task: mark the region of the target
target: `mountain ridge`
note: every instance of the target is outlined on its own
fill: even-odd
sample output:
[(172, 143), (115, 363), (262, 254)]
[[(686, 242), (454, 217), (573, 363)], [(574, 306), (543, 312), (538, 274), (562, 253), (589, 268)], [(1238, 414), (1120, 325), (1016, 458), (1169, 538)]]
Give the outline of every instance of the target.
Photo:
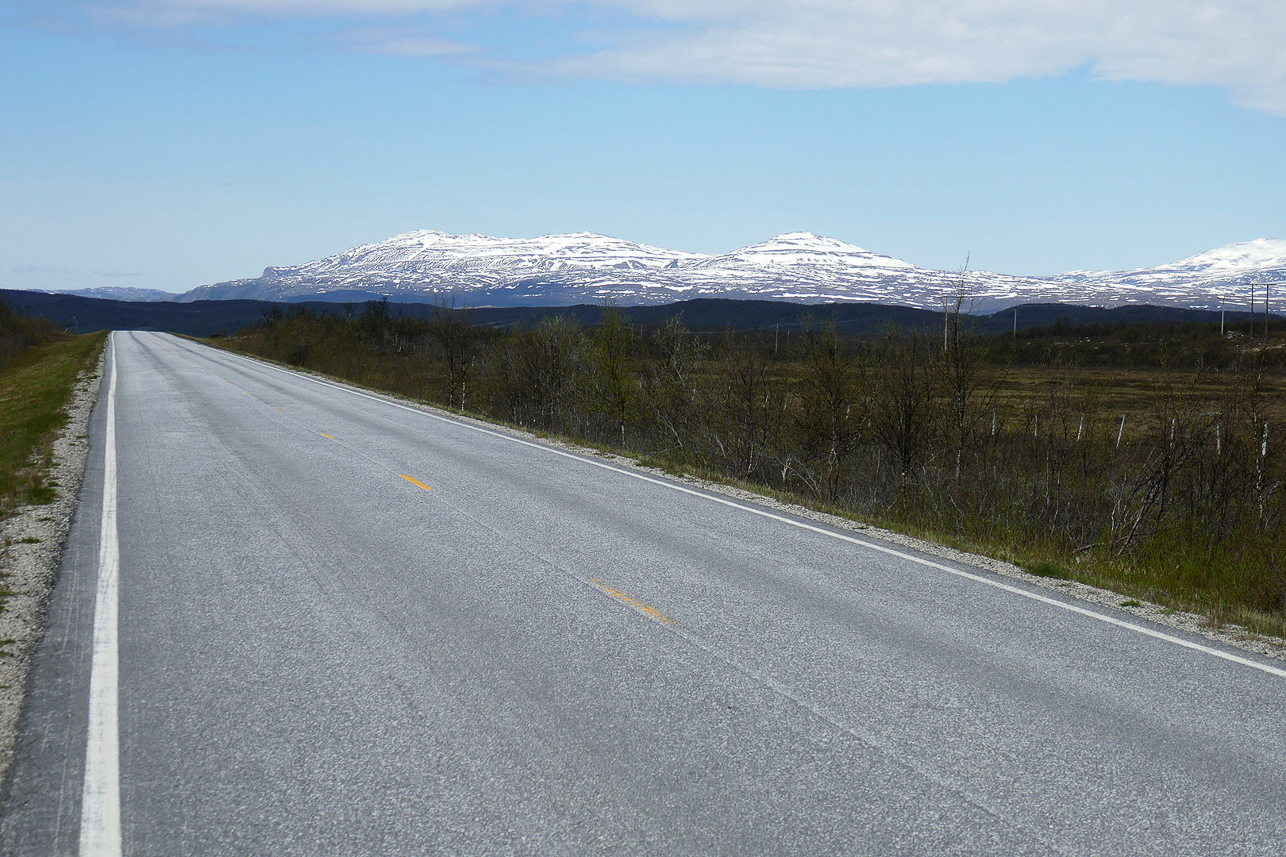
[(1261, 238), (1229, 244), (1164, 265), (1127, 271), (1075, 271), (1040, 277), (967, 270), (947, 271), (928, 269), (836, 239), (807, 232), (791, 232), (719, 255), (665, 249), (591, 232), (553, 234), (527, 238), (501, 238), (479, 234), (459, 235), (433, 230), (416, 230), (298, 265), (266, 267), (260, 276), (200, 286), (174, 298), (184, 302), (209, 299), (310, 300), (361, 300), (383, 297), (402, 302), (449, 300), (472, 306), (562, 306), (610, 301), (635, 306), (711, 297), (812, 303), (866, 302), (938, 309), (963, 294), (967, 310), (986, 313), (1025, 303), (1063, 303), (1102, 307), (1146, 304), (1208, 310), (1247, 308), (1251, 287), (1264, 280), (1286, 284), (1286, 240)]

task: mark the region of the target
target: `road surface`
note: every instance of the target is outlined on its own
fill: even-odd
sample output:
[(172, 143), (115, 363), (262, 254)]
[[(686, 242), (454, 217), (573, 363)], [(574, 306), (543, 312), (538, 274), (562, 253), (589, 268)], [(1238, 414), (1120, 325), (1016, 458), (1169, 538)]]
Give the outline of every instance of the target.
[(116, 333), (91, 433), (93, 450), (0, 818), (0, 852), (8, 855), (709, 854), (1275, 854), (1286, 848), (1286, 674), (1266, 661), (938, 559), (744, 504), (155, 333)]

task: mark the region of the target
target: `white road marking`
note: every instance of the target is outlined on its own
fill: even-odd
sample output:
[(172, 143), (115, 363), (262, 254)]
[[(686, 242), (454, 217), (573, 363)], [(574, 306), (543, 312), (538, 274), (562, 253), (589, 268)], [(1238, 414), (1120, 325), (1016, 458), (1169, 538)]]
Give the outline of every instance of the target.
[(370, 394), (230, 352), (222, 352), (229, 356), (285, 374), (477, 432), (547, 452), (730, 507), (935, 569), (1137, 633), (1258, 670), (1279, 677), (1286, 678), (1286, 670), (1214, 648), (1018, 587), (1001, 581), (953, 567), (883, 545), (779, 515), (767, 510), (744, 504), (552, 447), (533, 442), (410, 406), (384, 397)]
[(118, 605), (119, 549), (117, 522), (117, 498), (115, 404), (118, 371), (114, 346), (109, 338), (111, 349), (110, 376), (107, 397), (104, 474), (98, 578), (93, 631), (93, 649), (90, 684), (88, 732), (84, 774), (79, 854), (83, 857), (119, 857), (122, 851), (121, 836), (118, 710)]

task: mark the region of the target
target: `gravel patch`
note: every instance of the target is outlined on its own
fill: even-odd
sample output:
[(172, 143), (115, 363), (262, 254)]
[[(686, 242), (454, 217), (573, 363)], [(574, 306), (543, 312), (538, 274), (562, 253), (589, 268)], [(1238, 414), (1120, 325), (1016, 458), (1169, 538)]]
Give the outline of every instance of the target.
[(555, 439), (539, 436), (527, 431), (458, 414), (401, 396), (371, 391), (325, 375), (283, 366), (289, 370), (369, 395), (373, 394), (391, 401), (540, 444), (608, 462), (615, 466), (640, 472), (775, 511), (782, 512), (834, 528), (1019, 581), (1033, 587), (1050, 590), (1063, 598), (1094, 605), (1123, 619), (1131, 617), (1201, 637), (1272, 659), (1286, 661), (1286, 640), (1259, 634), (1244, 627), (1230, 623), (1217, 624), (1205, 615), (1176, 610), (1117, 592), (1077, 582), (1034, 575), (1014, 564), (983, 555), (961, 551), (911, 536), (825, 513), (732, 486), (687, 475), (680, 477), (659, 469), (640, 465), (635, 459)]
[(44, 634), (49, 601), (58, 577), (61, 557), (80, 496), (80, 488), (89, 449), (88, 425), (103, 374), (106, 348), (93, 371), (82, 374), (65, 408), (69, 420), (53, 447), (53, 461), (48, 477), (57, 487), (57, 497), (52, 504), (21, 507), (13, 516), (0, 522), (0, 586), (8, 593), (0, 610), (0, 640), (8, 641), (0, 647), (0, 784), (6, 781), (12, 760), (17, 727), (37, 646)]

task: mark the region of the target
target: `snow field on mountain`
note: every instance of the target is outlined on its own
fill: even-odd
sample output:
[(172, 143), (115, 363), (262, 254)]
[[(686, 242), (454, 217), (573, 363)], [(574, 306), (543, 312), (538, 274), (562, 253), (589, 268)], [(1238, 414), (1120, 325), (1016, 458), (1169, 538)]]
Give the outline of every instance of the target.
[(946, 271), (927, 269), (835, 239), (804, 232), (790, 233), (725, 254), (710, 255), (670, 250), (587, 232), (514, 239), (423, 230), (404, 234), (301, 265), (266, 268), (261, 276), (197, 288), (179, 299), (244, 298), (297, 300), (340, 292), (354, 296), (386, 295), (404, 300), (428, 300), (450, 296), (463, 305), (563, 305), (611, 299), (625, 305), (670, 302), (677, 296), (742, 297), (810, 302), (863, 301), (937, 309), (964, 289), (973, 312), (988, 312), (1024, 302), (1057, 302), (1099, 306), (1154, 304), (1206, 309), (1247, 307), (1251, 286), (1263, 281), (1286, 283), (1286, 240), (1262, 239), (1231, 244), (1166, 265), (1124, 272), (1075, 271), (1051, 277), (1025, 277), (982, 271)]

